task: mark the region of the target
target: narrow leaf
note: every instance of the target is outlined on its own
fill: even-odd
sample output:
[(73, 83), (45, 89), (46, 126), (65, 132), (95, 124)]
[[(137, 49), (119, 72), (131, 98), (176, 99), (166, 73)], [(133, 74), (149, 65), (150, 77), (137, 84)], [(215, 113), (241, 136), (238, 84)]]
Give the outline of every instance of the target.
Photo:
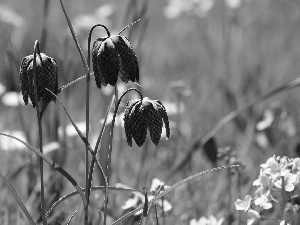
[[(156, 201), (163, 197), (167, 194), (174, 190), (180, 186), (188, 182), (192, 181), (192, 180), (201, 176), (212, 172), (217, 171), (224, 169), (228, 169), (240, 166), (238, 165), (233, 165), (229, 166), (226, 166), (218, 167), (204, 171), (201, 172), (188, 177), (174, 184), (164, 191), (160, 193), (154, 198), (150, 201), (149, 200), (149, 205), (151, 205)], [(135, 213), (140, 211), (143, 209), (143, 205), (140, 206), (128, 213), (123, 216), (111, 224), (113, 225), (118, 224), (130, 216), (135, 214)]]
[(11, 184), (1, 172), (0, 175), (1, 178), (14, 196), (22, 210), (28, 219), (30, 223), (30, 224), (35, 225), (36, 225), (24, 204), (18, 194), (14, 188)]

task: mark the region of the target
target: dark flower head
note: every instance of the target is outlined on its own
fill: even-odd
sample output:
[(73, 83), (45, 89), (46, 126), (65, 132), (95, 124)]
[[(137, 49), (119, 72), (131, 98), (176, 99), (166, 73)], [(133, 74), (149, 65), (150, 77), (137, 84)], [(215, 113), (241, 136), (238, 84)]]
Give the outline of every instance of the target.
[(137, 100), (132, 100), (127, 103), (125, 108), (124, 119), (124, 124), (127, 141), (129, 146), (132, 146), (132, 137), (138, 146), (142, 146), (145, 141), (147, 132), (147, 128), (148, 128), (152, 142), (156, 145), (159, 143), (161, 137), (163, 122), (165, 123), (166, 131), (166, 136), (169, 137), (170, 133), (169, 123), (167, 113), (164, 107), (160, 101), (156, 100), (151, 100), (147, 97)]
[(139, 80), (139, 68), (137, 58), (131, 44), (126, 37), (118, 35), (113, 35), (106, 38), (100, 38), (95, 41), (93, 45), (92, 52), (92, 59), (94, 74), (96, 82), (97, 87), (101, 89), (101, 84), (105, 86), (109, 84), (113, 86), (117, 83), (118, 76), (120, 76), (121, 80), (126, 83), (130, 80), (134, 82)]
[[(58, 88), (57, 73), (58, 75), (57, 63), (53, 58), (49, 57), (42, 53), (41, 54), (41, 61), (39, 55), (36, 56), (36, 78), (38, 97), (38, 103), (41, 99), (45, 102), (51, 101), (51, 100), (55, 101), (55, 98), (46, 88), (50, 90), (55, 93), (57, 92)], [(21, 63), (20, 70), (20, 82), (23, 99), (26, 105), (28, 104), (28, 96), (34, 107), (35, 107), (37, 103), (35, 100), (34, 91), (33, 68), (33, 55), (29, 55), (24, 58)]]

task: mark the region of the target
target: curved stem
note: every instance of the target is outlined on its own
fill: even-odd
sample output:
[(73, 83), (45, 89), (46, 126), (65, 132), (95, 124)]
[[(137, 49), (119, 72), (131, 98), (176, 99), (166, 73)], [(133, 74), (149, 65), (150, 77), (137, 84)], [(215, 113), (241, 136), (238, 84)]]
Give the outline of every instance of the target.
[[(39, 45), (38, 41), (35, 41), (33, 57), (33, 74), (34, 90), (35, 100), (36, 110), (38, 122), (39, 138), (39, 142), (40, 152), (43, 153), (43, 145), (42, 128), (41, 117), (39, 109), (38, 96), (37, 84), (36, 67), (36, 55), (38, 54), (40, 55)], [(43, 178), (44, 180), (43, 167), (43, 160), (40, 156), (39, 160), (40, 174), (41, 184), (40, 182), (41, 188), (41, 213), (43, 224), (43, 225), (47, 225), (47, 219), (45, 216), (45, 204), (44, 187), (44, 183)], [(42, 67), (42, 60), (40, 57), (40, 61)]]
[(103, 27), (106, 31), (109, 38), (111, 36), (109, 31), (105, 25), (101, 24), (97, 24), (93, 26), (92, 27), (89, 32), (88, 41), (88, 56), (87, 60), (88, 58), (87, 63), (89, 69), (90, 67), (90, 46), (92, 33), (95, 28), (99, 26)]
[[(110, 168), (111, 160), (112, 148), (113, 130), (116, 116), (118, 109), (119, 106), (123, 97), (130, 91), (135, 91), (139, 93), (141, 99), (143, 99), (143, 97), (140, 91), (134, 88), (129, 88), (123, 93), (117, 101), (114, 112), (112, 122), (110, 134), (110, 140), (108, 157), (107, 164), (107, 185), (109, 185)], [(106, 225), (107, 210), (108, 196), (108, 190), (107, 188), (107, 193), (105, 194), (105, 198), (106, 206), (104, 210), (104, 223), (102, 224)]]
[[(110, 36), (110, 32), (108, 30), (105, 26), (101, 24), (96, 24), (98, 25), (94, 25), (90, 30), (88, 38), (88, 53), (87, 64), (88, 72), (86, 78), (86, 139), (88, 142), (89, 132), (89, 110), (90, 86), (90, 50), (91, 36), (94, 29), (95, 28), (98, 26), (104, 27), (107, 32), (108, 36)], [(86, 148), (85, 160), (86, 170), (85, 178), (86, 182), (86, 190), (89, 190), (90, 185), (89, 184), (91, 180), (89, 178), (89, 166), (88, 149)], [(89, 204), (89, 191), (85, 192), (86, 196), (88, 204)], [(95, 157), (94, 155), (93, 158)]]

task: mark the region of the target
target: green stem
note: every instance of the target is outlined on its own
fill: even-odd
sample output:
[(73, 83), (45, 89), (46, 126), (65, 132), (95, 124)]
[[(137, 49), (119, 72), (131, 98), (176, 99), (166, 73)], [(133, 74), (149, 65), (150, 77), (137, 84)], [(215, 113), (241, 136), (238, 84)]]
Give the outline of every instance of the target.
[[(39, 54), (40, 56), (39, 45), (38, 41), (35, 41), (34, 49), (33, 68), (33, 73), (34, 89), (35, 99), (36, 111), (38, 120), (39, 140), (40, 151), (43, 155), (43, 145), (42, 128), (41, 117), (39, 109), (38, 96), (37, 86), (36, 67), (36, 55)], [(41, 184), (41, 213), (43, 224), (43, 225), (47, 225), (47, 219), (45, 216), (45, 204), (44, 187), (44, 183), (43, 178), (44, 180), (43, 167), (43, 160), (40, 156), (39, 158), (40, 176), (41, 181), (40, 186)], [(41, 65), (42, 67), (42, 60), (40, 57)]]

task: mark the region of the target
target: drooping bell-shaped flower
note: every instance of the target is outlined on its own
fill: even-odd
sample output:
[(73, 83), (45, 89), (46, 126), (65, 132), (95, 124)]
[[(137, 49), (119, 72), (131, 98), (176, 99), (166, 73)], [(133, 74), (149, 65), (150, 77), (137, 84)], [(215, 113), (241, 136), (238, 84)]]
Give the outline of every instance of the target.
[(159, 143), (161, 137), (163, 122), (165, 123), (166, 132), (166, 136), (169, 137), (170, 135), (170, 131), (168, 117), (165, 108), (160, 101), (156, 100), (151, 100), (145, 96), (143, 99), (136, 100), (132, 100), (127, 103), (125, 108), (124, 119), (124, 124), (127, 141), (129, 146), (132, 146), (132, 137), (138, 146), (142, 146), (145, 141), (147, 133), (147, 128), (148, 128), (152, 142), (156, 145)]
[(47, 90), (49, 90), (56, 93), (58, 89), (58, 82), (57, 78), (58, 74), (57, 64), (54, 58), (49, 57), (42, 53), (36, 56), (36, 80), (37, 88), (38, 102), (35, 101), (34, 89), (33, 70), (33, 55), (31, 55), (24, 57), (21, 63), (20, 70), (20, 82), (23, 99), (26, 105), (28, 104), (28, 96), (32, 103), (34, 108), (40, 100), (47, 102), (51, 100), (55, 101), (55, 97)]
[(93, 45), (92, 52), (92, 59), (94, 74), (96, 82), (97, 87), (101, 89), (101, 84), (105, 86), (109, 84), (113, 86), (117, 83), (118, 77), (120, 75), (121, 80), (126, 83), (130, 80), (130, 81), (135, 82), (139, 80), (139, 68), (137, 58), (131, 44), (126, 37), (118, 35), (113, 35), (106, 38), (100, 38), (95, 41)]

